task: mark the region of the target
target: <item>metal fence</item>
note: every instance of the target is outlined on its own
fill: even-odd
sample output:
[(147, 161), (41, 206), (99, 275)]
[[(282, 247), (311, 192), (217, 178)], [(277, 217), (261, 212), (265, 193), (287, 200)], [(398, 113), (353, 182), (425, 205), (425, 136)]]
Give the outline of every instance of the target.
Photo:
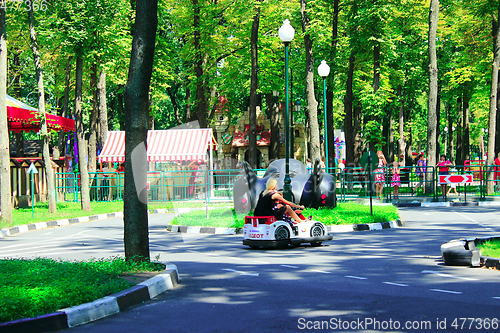
[[(242, 171), (238, 169), (227, 169), (225, 170), (180, 170), (150, 171), (147, 175), (148, 200), (153, 202), (180, 201), (192, 200), (209, 202), (216, 201), (233, 201), (233, 186), (236, 179), (242, 176)], [(427, 166), (424, 173), (420, 175), (416, 166), (409, 166), (400, 168), (400, 175), (399, 198), (426, 197), (437, 200), (444, 195), (447, 199), (462, 198), (473, 196), (483, 199), (489, 195), (500, 195), (500, 166), (465, 165), (449, 167), (448, 174), (453, 175), (472, 175), (472, 184), (447, 185), (442, 187), (438, 182), (439, 175), (438, 168)], [(334, 178), (336, 182), (336, 192), (339, 200), (344, 201), (355, 198), (367, 198), (370, 194), (370, 189), (368, 173), (361, 168), (330, 168), (329, 172)], [(123, 199), (124, 181), (124, 174), (115, 172), (89, 172), (91, 201), (111, 201)], [(56, 201), (80, 201), (80, 178), (78, 173), (55, 173), (55, 183)], [(393, 200), (395, 191), (391, 181), (393, 170), (392, 166), (382, 168), (382, 197), (387, 200)], [(372, 172), (372, 196), (376, 196), (376, 172)], [(265, 169), (256, 169), (257, 176), (261, 176), (265, 173)]]
[[(201, 201), (233, 201), (233, 186), (235, 179), (241, 176), (241, 170), (227, 169), (229, 170), (185, 170), (151, 171), (147, 173), (147, 181), (148, 201), (159, 201), (157, 202), (194, 200)], [(91, 201), (107, 201), (122, 200), (124, 188), (124, 174), (115, 172), (95, 172), (89, 174)], [(79, 173), (55, 173), (55, 183), (56, 201), (80, 201), (80, 177)]]

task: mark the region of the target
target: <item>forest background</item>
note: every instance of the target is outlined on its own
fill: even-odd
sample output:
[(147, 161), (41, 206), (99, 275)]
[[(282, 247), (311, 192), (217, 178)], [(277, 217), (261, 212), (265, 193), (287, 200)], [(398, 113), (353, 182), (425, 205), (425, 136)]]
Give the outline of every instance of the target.
[[(500, 7), (498, 1), (419, 0), (301, 0), (293, 1), (271, 0), (159, 0), (155, 53), (150, 92), (149, 128), (167, 129), (196, 119), (203, 128), (213, 122), (219, 96), (227, 98), (227, 115), (234, 121), (249, 108), (252, 115), (258, 105), (270, 116), (283, 111), (284, 91), (284, 47), (278, 36), (278, 29), (287, 18), (297, 31), (290, 45), (291, 102), (301, 101), (303, 111), (294, 118), (307, 123), (311, 158), (320, 157), (320, 136), (328, 131), (330, 165), (334, 165), (333, 128), (342, 128), (346, 134), (346, 166), (356, 166), (364, 148), (383, 150), (390, 160), (404, 152), (406, 165), (411, 165), (412, 152), (425, 151), (433, 164), (443, 152), (457, 165), (484, 155), (478, 148), (485, 139), (493, 149), (484, 149), (493, 155), (500, 150), (497, 110), (498, 79), (494, 80)], [(125, 128), (124, 95), (134, 29), (135, 1), (116, 0), (14, 1), (8, 0), (5, 4), (8, 53), (7, 93), (38, 107), (36, 66), (31, 47), (27, 15), (29, 4), (34, 14), (48, 112), (74, 118), (77, 86), (81, 85), (81, 113), (83, 126), (77, 130), (89, 140), (89, 161), (94, 161), (98, 150), (104, 143), (106, 130), (116, 130)], [(322, 59), (332, 67), (327, 79), (327, 126), (323, 125), (322, 80), (315, 72)], [(53, 133), (51, 139), (63, 156), (72, 145), (67, 143), (68, 136)], [(434, 38), (430, 38), (432, 12), (439, 14)], [(433, 78), (437, 79), (435, 104), (430, 107)], [(433, 69), (430, 51), (434, 42), (437, 68)], [(88, 170), (95, 171), (96, 165), (91, 162)]]

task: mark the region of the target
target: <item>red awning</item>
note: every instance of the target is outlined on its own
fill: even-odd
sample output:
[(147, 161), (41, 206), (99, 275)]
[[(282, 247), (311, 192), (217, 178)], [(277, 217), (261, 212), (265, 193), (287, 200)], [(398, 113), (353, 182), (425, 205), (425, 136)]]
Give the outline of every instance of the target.
[[(212, 129), (183, 129), (161, 130), (154, 130), (148, 131), (147, 144), (147, 156), (149, 162), (156, 161), (175, 161), (206, 160), (207, 152), (211, 139), (215, 148), (215, 141), (212, 134)], [(113, 131), (108, 133), (106, 142), (99, 157), (99, 162), (124, 162), (125, 152), (125, 131)]]
[[(17, 132), (26, 131), (24, 132), (33, 131), (40, 131), (40, 121), (38, 117), (38, 110), (7, 95), (7, 114), (9, 129), (11, 131)], [(71, 119), (47, 113), (46, 112), (47, 124), (47, 129), (51, 130), (68, 132), (69, 131), (75, 131), (75, 121)]]
[[(232, 144), (233, 147), (240, 147), (249, 146), (249, 142), (247, 132), (235, 132), (233, 137)], [(258, 138), (257, 142), (257, 146), (270, 146), (271, 140), (270, 142), (271, 134), (269, 131), (264, 131), (259, 134), (257, 134)]]

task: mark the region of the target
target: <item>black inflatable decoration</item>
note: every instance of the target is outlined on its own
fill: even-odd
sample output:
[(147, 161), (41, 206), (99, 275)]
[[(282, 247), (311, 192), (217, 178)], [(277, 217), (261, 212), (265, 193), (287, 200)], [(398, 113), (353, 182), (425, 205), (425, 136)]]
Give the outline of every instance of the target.
[[(328, 207), (336, 207), (335, 180), (333, 176), (322, 171), (319, 165), (319, 159), (315, 163), (311, 175), (301, 161), (293, 159), (289, 159), (289, 172), (291, 180), (292, 190), (292, 201), (300, 205), (311, 208)], [(286, 159), (279, 159), (270, 164), (262, 178), (258, 177), (247, 162), (243, 162), (242, 176), (235, 181), (233, 188), (234, 207), (236, 211), (243, 212), (248, 212), (254, 209), (257, 203), (260, 193), (265, 190), (267, 180), (272, 177), (277, 179), (278, 189), (282, 190), (284, 184), (284, 180), (286, 163)]]

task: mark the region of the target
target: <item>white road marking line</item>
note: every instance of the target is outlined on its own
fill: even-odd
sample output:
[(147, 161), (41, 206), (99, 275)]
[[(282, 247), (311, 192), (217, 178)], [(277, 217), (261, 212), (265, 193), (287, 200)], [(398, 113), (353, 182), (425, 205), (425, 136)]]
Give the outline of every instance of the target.
[(389, 282), (382, 282), (385, 284), (396, 286), (404, 287), (408, 287), (410, 285), (397, 283)]
[(240, 260), (244, 260), (242, 258), (232, 257), (228, 257), (228, 259)]
[(270, 263), (263, 261), (254, 260), (255, 263), (268, 264)]
[(364, 277), (352, 276), (349, 275), (344, 277), (354, 279), (364, 280), (366, 280), (368, 279)]
[(491, 297), (495, 299), (500, 299), (500, 297)]
[(236, 270), (230, 269), (221, 269), (223, 270), (231, 272), (239, 273), (241, 275), (258, 276), (259, 276), (259, 273), (249, 273)]
[(429, 289), (432, 291), (444, 293), (457, 294), (462, 294), (462, 292), (454, 291), (447, 290), (435, 289)]
[(215, 256), (213, 257), (217, 256), (221, 256), (219, 254), (211, 253), (207, 253), (206, 255), (211, 256)]
[(286, 265), (283, 264), (279, 266), (290, 268), (298, 269), (299, 267), (298, 266)]
[(460, 279), (470, 281), (476, 281), (479, 279), (463, 277), (459, 277), (448, 274), (446, 274), (434, 271), (424, 270), (420, 273), (425, 274), (433, 274), (444, 277), (452, 278), (456, 279)]
[(461, 213), (455, 211), (455, 213), (473, 222), (477, 222), (477, 221), (471, 218), (470, 218), (467, 216)]
[(311, 270), (311, 272), (316, 272), (326, 274), (331, 274), (331, 272), (324, 271), (320, 270)]

